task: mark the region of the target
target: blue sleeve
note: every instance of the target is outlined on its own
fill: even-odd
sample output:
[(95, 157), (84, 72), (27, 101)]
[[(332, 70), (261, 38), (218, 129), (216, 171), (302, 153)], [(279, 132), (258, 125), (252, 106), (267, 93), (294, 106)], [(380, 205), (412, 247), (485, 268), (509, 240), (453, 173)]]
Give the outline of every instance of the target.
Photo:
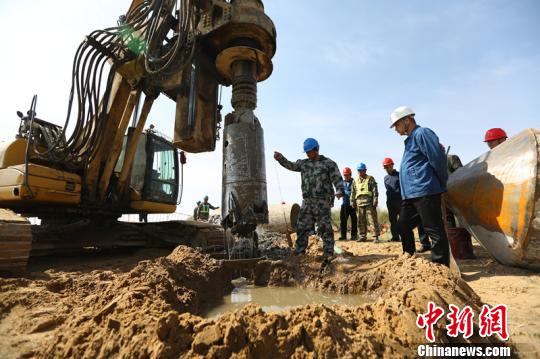
[(447, 159), (443, 149), (442, 149), (437, 135), (431, 130), (427, 128), (422, 128), (417, 139), (417, 143), (420, 150), (426, 157), (430, 165), (434, 170), (435, 174), (439, 180), (442, 187), (446, 188), (448, 176), (447, 165)]

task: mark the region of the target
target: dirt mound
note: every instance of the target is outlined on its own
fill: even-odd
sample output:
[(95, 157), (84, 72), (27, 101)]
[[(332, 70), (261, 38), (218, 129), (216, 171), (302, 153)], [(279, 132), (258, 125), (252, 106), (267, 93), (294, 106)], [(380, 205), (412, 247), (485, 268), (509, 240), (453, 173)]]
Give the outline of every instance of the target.
[[(169, 256), (140, 262), (134, 269), (113, 279), (108, 286), (87, 296), (83, 304), (75, 308), (52, 343), (46, 347), (40, 355), (44, 357), (108, 357), (114, 355), (129, 357), (139, 357), (161, 355), (165, 349), (163, 340), (168, 337), (168, 330), (174, 322), (175, 313), (190, 312), (196, 313), (203, 304), (230, 290), (230, 279), (217, 261), (199, 253), (191, 248), (179, 246)], [(182, 350), (182, 345), (175, 350)]]
[(422, 339), (408, 334), (398, 337), (406, 329), (411, 333), (418, 332), (411, 328), (404, 328), (396, 334), (392, 334), (396, 320), (387, 320), (394, 313), (390, 309), (382, 310), (378, 307), (369, 305), (360, 307), (329, 307), (321, 305), (309, 305), (297, 308), (281, 313), (264, 313), (260, 307), (250, 305), (239, 311), (222, 317), (217, 322), (202, 320), (196, 324), (190, 351), (184, 354), (187, 357), (213, 357), (226, 358), (232, 355), (240, 357), (309, 357), (314, 356), (329, 357), (347, 356), (358, 357), (392, 356), (413, 355), (412, 349), (404, 349), (404, 345), (417, 342)]
[[(204, 357), (225, 358), (232, 357), (380, 357), (415, 356), (416, 345), (425, 342), (424, 332), (416, 327), (417, 315), (426, 311), (427, 302), (432, 301), (445, 309), (451, 303), (461, 307), (468, 305), (478, 314), (481, 303), (479, 298), (461, 278), (452, 275), (447, 268), (418, 257), (402, 256), (387, 253), (354, 256), (346, 251), (325, 267), (320, 257), (320, 243), (312, 240), (307, 255), (274, 261), (269, 260), (258, 262), (253, 276), (256, 284), (274, 286), (298, 286), (321, 291), (371, 294), (374, 298), (374, 303), (351, 307), (339, 306), (307, 305), (280, 313), (266, 313), (254, 304), (216, 319), (205, 319), (196, 315), (203, 306), (231, 290), (230, 283), (231, 276), (222, 263), (182, 245), (169, 255), (152, 260), (143, 260), (126, 273), (102, 270), (85, 273), (45, 272), (41, 278), (0, 280), (0, 334), (17, 334), (16, 339), (38, 344), (39, 350), (29, 348), (12, 353), (7, 352), (8, 356), (71, 357), (149, 357), (153, 358)], [(435, 329), (436, 343), (453, 343), (461, 339), (446, 336), (445, 322), (441, 319)], [(483, 343), (496, 337), (485, 339), (474, 335), (469, 342)], [(15, 324), (19, 327), (6, 329), (2, 326)]]
[[(223, 316), (217, 320), (206, 320), (195, 315), (205, 290), (203, 283), (218, 283), (222, 272), (218, 263), (186, 248), (180, 247), (168, 257), (142, 262), (129, 273), (114, 280), (106, 290), (89, 298), (84, 308), (68, 319), (54, 342), (43, 352), (43, 356), (68, 356), (105, 357), (113, 355), (136, 357), (228, 357), (232, 355), (243, 357), (284, 357), (294, 355), (305, 356), (311, 354), (331, 357), (347, 355), (358, 356), (393, 356), (414, 355), (416, 344), (424, 341), (423, 334), (415, 325), (417, 315), (425, 310), (425, 303), (431, 299), (438, 305), (447, 308), (450, 302), (459, 306), (469, 304), (478, 312), (479, 299), (461, 279), (451, 276), (448, 269), (419, 258), (402, 257), (385, 261), (380, 266), (363, 271), (348, 272), (348, 266), (355, 265), (345, 261), (331, 264), (330, 272), (321, 279), (318, 269), (320, 262), (313, 257), (293, 258), (283, 261), (264, 261), (259, 264), (256, 278), (260, 284), (281, 285), (301, 285), (345, 293), (377, 293), (377, 301), (373, 304), (354, 307), (329, 307), (318, 305), (309, 305), (281, 313), (264, 313), (258, 306), (249, 306), (237, 312)], [(456, 339), (447, 337), (442, 321), (435, 333), (438, 343), (452, 342)], [(262, 276), (268, 278), (268, 282), (261, 281)], [(211, 288), (221, 293), (216, 286)]]

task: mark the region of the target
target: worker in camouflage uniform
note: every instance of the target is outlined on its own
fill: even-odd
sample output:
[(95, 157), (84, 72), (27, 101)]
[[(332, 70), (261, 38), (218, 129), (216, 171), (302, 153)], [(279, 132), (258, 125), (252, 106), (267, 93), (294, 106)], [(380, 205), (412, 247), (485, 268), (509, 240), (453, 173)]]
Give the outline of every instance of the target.
[(353, 208), (357, 208), (359, 235), (359, 241), (367, 241), (367, 215), (371, 215), (372, 222), (374, 227), (375, 243), (379, 242), (380, 230), (378, 222), (376, 208), (378, 204), (378, 190), (376, 180), (371, 176), (367, 175), (367, 168), (364, 163), (360, 163), (357, 167), (359, 176), (354, 180), (351, 193), (351, 201)]
[(304, 141), (304, 151), (308, 158), (290, 162), (279, 152), (274, 152), (274, 158), (284, 167), (292, 171), (301, 172), (301, 186), (303, 199), (297, 222), (297, 237), (295, 255), (304, 254), (307, 248), (309, 232), (313, 229), (315, 223), (317, 223), (317, 231), (323, 241), (323, 251), (326, 258), (332, 257), (334, 253), (334, 237), (331, 219), (331, 209), (335, 195), (339, 199), (343, 194), (343, 181), (337, 164), (329, 158), (319, 154), (319, 144), (315, 139), (309, 138)]

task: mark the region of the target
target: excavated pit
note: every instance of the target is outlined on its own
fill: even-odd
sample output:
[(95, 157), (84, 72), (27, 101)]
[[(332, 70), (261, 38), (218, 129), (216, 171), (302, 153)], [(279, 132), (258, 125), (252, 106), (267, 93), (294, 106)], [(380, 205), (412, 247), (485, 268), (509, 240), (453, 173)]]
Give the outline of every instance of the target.
[[(346, 251), (324, 269), (320, 256), (320, 244), (312, 236), (307, 256), (260, 261), (253, 269), (251, 278), (258, 287), (284, 287), (321, 293), (352, 294), (370, 297), (372, 302), (356, 305), (309, 304), (278, 312), (265, 312), (261, 306), (251, 304), (211, 320), (200, 316), (208, 306), (214, 305), (233, 290), (231, 280), (236, 274), (221, 263), (188, 247), (179, 246), (169, 255), (141, 261), (130, 266), (116, 267), (113, 262), (94, 270), (50, 269), (32, 273), (26, 278), (0, 279), (0, 336), (7, 339), (0, 347), (0, 357), (140, 357), (163, 358), (192, 357), (331, 357), (341, 356), (356, 357), (392, 357), (415, 356), (417, 344), (425, 342), (424, 334), (416, 325), (417, 314), (425, 312), (426, 303), (431, 300), (445, 309), (451, 303), (461, 307), (469, 304), (477, 314), (482, 303), (479, 298), (464, 281), (452, 275), (446, 267), (435, 265), (422, 258), (384, 254), (356, 256)], [(443, 320), (435, 328), (436, 344), (453, 343), (464, 339), (447, 337)], [(496, 342), (496, 337), (482, 338), (475, 335), (469, 339), (475, 343)], [(274, 237), (280, 252), (287, 247), (287, 241), (279, 236)]]
[(365, 295), (355, 294), (343, 294), (310, 290), (299, 287), (272, 287), (256, 286), (247, 282), (245, 278), (241, 278), (241, 282), (237, 282), (233, 281), (235, 288), (229, 293), (222, 297), (220, 301), (214, 304), (209, 308), (202, 311), (201, 315), (206, 318), (213, 319), (217, 319), (224, 315), (241, 309), (250, 303), (259, 306), (266, 313), (282, 312), (304, 305), (310, 305), (320, 304), (329, 306), (336, 305), (356, 306), (374, 301), (372, 297)]

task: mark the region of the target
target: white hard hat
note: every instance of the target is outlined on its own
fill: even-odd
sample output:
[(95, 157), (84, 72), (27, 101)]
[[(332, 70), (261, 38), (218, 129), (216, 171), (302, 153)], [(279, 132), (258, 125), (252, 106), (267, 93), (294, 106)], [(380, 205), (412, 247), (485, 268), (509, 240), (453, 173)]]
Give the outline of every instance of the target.
[(400, 106), (393, 110), (390, 116), (391, 125), (390, 128), (392, 128), (398, 120), (410, 115), (415, 115), (415, 112), (410, 108), (406, 106)]

